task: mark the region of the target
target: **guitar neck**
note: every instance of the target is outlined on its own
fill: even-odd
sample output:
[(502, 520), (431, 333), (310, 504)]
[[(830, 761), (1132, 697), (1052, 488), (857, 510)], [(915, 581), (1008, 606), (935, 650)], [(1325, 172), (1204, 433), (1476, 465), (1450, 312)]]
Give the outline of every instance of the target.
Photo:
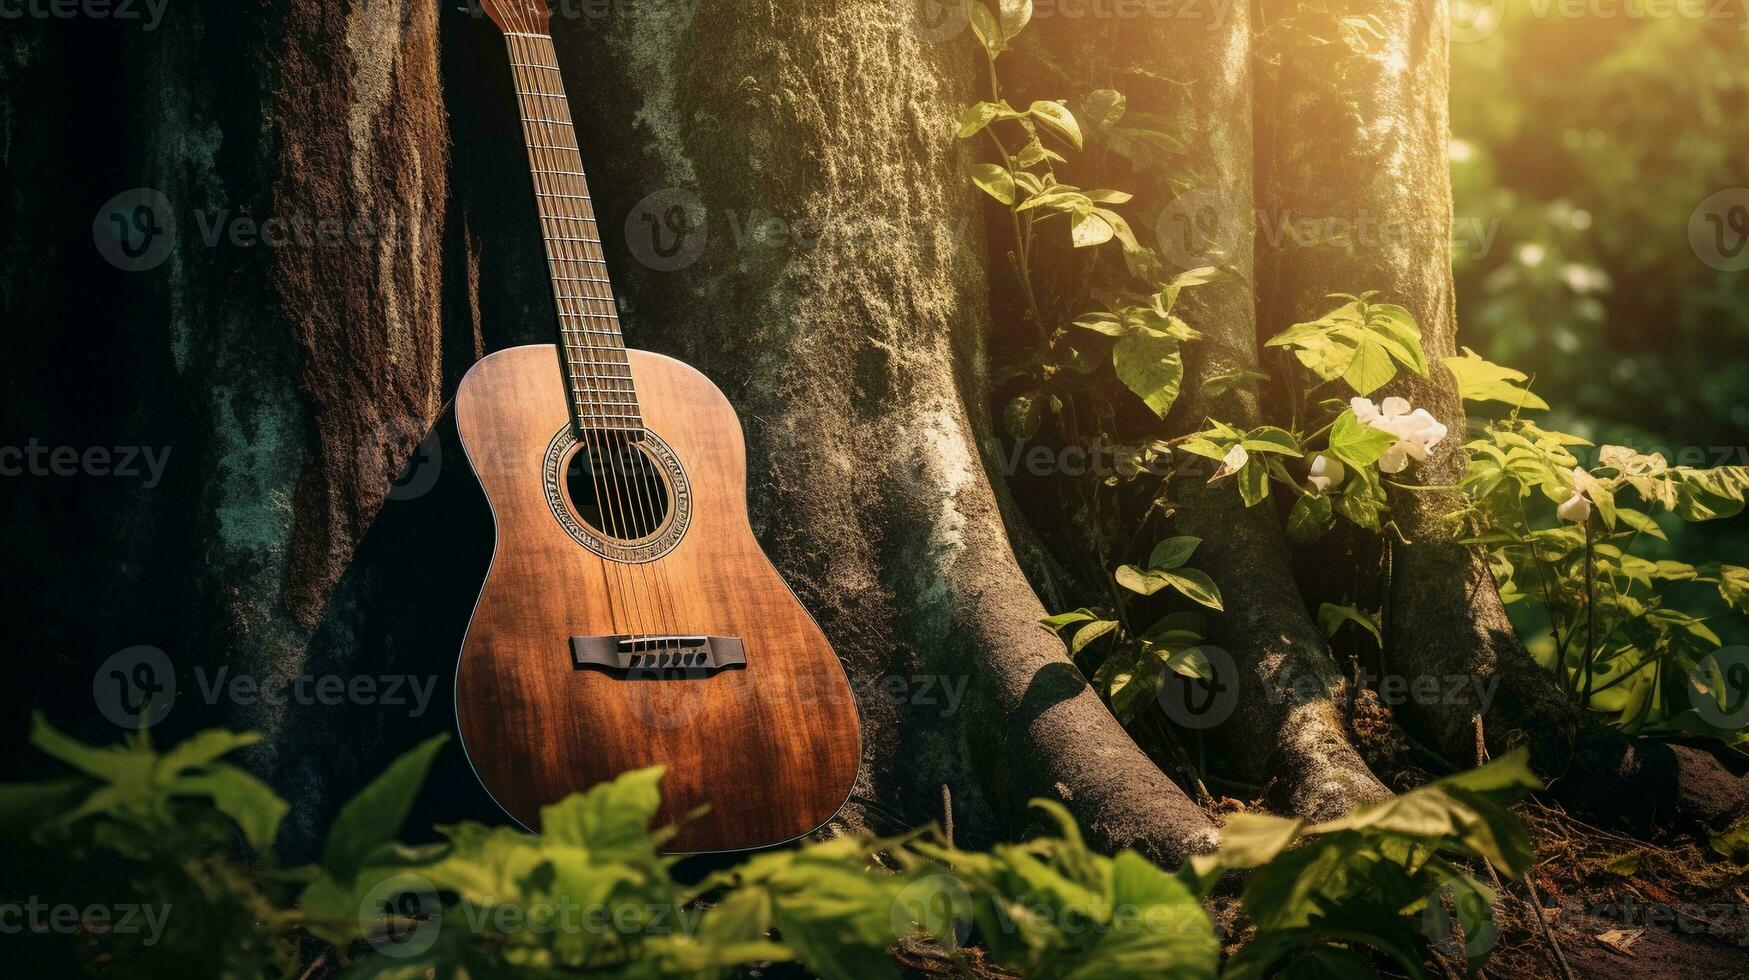
[(580, 430), (601, 429), (641, 433), (643, 424), (589, 190), (553, 41), (545, 31), (504, 31), (506, 39), (559, 323), (560, 359), (573, 420)]

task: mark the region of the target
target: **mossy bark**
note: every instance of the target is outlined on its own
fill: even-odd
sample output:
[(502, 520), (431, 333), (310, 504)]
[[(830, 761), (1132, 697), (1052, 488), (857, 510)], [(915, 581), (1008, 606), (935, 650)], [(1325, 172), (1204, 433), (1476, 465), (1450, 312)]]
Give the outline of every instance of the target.
[[(1270, 332), (1328, 311), (1328, 293), (1379, 290), (1381, 301), (1403, 304), (1419, 322), (1432, 371), (1424, 378), (1404, 371), (1379, 395), (1400, 395), (1437, 416), (1452, 434), (1409, 474), (1417, 486), (1454, 486), (1463, 472), (1468, 424), (1453, 378), (1440, 359), (1457, 353), (1457, 319), (1450, 262), (1452, 211), (1448, 156), (1447, 4), (1402, 0), (1371, 0), (1342, 7), (1344, 16), (1375, 18), (1383, 36), (1366, 40), (1363, 54), (1340, 48), (1341, 71), (1330, 64), (1332, 46), (1302, 45), (1283, 52), (1273, 167), (1263, 197), (1271, 220), (1345, 221), (1350, 228), (1372, 227), (1374, 236), (1296, 247), (1290, 239), (1271, 260), (1277, 276), (1266, 301)], [(1714, 822), (1741, 812), (1749, 799), (1741, 781), (1706, 753), (1649, 739), (1631, 740), (1576, 706), (1532, 659), (1508, 618), (1480, 547), (1459, 543), (1467, 528), (1450, 518), (1464, 507), (1456, 491), (1392, 490), (1388, 490), (1397, 533), (1388, 539), (1388, 584), (1383, 591), (1388, 669), (1410, 678), (1461, 676), (1479, 681), (1449, 688), (1453, 696), (1411, 701), (1403, 719), (1459, 767), (1476, 763), (1477, 715), (1492, 754), (1525, 743), (1557, 796), (1587, 814), (1625, 820), (1640, 827), (1679, 814)], [(1271, 9), (1273, 20), (1306, 15), (1303, 3), (1281, 3)]]

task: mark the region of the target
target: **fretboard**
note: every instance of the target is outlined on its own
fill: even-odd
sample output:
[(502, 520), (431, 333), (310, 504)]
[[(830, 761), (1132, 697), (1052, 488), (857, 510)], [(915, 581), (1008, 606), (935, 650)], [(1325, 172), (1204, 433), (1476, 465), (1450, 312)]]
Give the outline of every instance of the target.
[(643, 424), (587, 183), (553, 43), (547, 34), (506, 33), (559, 323), (560, 359), (573, 420), (580, 429), (607, 429), (641, 433)]

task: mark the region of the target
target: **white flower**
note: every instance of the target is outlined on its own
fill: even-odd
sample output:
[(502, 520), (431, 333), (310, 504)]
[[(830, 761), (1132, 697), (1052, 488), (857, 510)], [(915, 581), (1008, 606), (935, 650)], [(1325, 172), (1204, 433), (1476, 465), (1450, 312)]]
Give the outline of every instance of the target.
[(1308, 482), (1319, 493), (1323, 493), (1342, 484), (1346, 476), (1345, 466), (1337, 458), (1319, 453), (1312, 461), (1309, 468)]
[(1411, 409), (1409, 402), (1401, 397), (1392, 396), (1385, 399), (1381, 405), (1375, 405), (1369, 398), (1351, 398), (1351, 407), (1358, 421), (1395, 436), (1397, 441), (1384, 452), (1379, 461), (1381, 473), (1396, 474), (1406, 468), (1410, 460), (1425, 461), (1431, 449), (1443, 440), (1448, 433), (1447, 428), (1424, 409)]
[(1557, 507), (1557, 516), (1562, 520), (1577, 524), (1583, 524), (1588, 521), (1591, 513), (1592, 506), (1590, 501), (1583, 493), (1575, 492), (1567, 501)]
[(1585, 524), (1591, 515), (1592, 507), (1588, 494), (1596, 484), (1596, 480), (1582, 468), (1574, 467), (1571, 472), (1574, 486), (1574, 493), (1569, 499), (1557, 507), (1557, 518), (1576, 524)]

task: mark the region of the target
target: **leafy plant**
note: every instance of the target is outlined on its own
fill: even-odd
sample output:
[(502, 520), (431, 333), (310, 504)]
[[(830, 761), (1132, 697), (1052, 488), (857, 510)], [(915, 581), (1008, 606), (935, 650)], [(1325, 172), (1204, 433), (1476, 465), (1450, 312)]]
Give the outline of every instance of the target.
[[(213, 729), (159, 754), (141, 734), (120, 748), (93, 748), (68, 739), (37, 718), (32, 743), (77, 770), (66, 779), (0, 786), (0, 826), (13, 842), (48, 859), (116, 868), (102, 902), (139, 901), (164, 912), (162, 934), (137, 935), (85, 923), (80, 965), (93, 975), (284, 977), (310, 974), (312, 957), (348, 976), (708, 977), (787, 960), (830, 980), (898, 976), (889, 952), (894, 943), (911, 942), (964, 965), (968, 944), (978, 944), (995, 962), (1033, 978), (1267, 977), (1291, 954), (1352, 967), (1377, 949), (1417, 975), (1426, 945), (1414, 922), (1444, 891), (1493, 897), (1454, 861), (1486, 859), (1513, 876), (1529, 861), (1525, 831), (1503, 807), (1534, 784), (1518, 754), (1322, 825), (1242, 813), (1231, 820), (1221, 850), (1171, 874), (1130, 850), (1109, 857), (1090, 849), (1060, 803), (1034, 800), (1056, 832), (983, 852), (958, 849), (928, 829), (886, 840), (854, 835), (756, 855), (689, 886), (673, 880), (674, 859), (658, 853), (674, 830), (649, 826), (660, 805), (660, 769), (634, 771), (543, 809), (541, 836), (473, 823), (438, 827), (439, 842), (412, 846), (396, 840), (443, 738), (409, 750), (341, 809), (316, 865), (281, 870), (270, 850), (287, 808), (266, 786), (218, 759), (257, 738)], [(1220, 943), (1202, 901), (1223, 872), (1248, 870), (1243, 902), (1256, 934), (1220, 971)]]

